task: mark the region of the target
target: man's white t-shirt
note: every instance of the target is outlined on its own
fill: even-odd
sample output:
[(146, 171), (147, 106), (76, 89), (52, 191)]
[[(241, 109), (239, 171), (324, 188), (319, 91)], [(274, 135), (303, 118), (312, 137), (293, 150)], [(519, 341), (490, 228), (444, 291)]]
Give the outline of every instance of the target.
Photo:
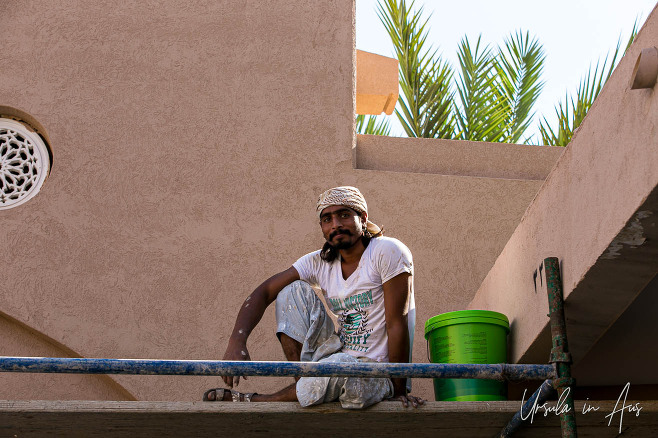
[(331, 310), (337, 317), (340, 326), (339, 334), (343, 344), (343, 351), (353, 356), (369, 358), (379, 362), (388, 362), (388, 341), (385, 322), (384, 296), (382, 284), (402, 273), (408, 273), (412, 275), (411, 293), (409, 298), (408, 321), (410, 344), (410, 361), (415, 325), (415, 305), (413, 287), (413, 269), (412, 256), (408, 248), (397, 239), (386, 237), (379, 237), (371, 239), (360, 260), (358, 267), (347, 279), (343, 279), (340, 257), (330, 263), (323, 261), (320, 256), (320, 250), (308, 254), (302, 257), (293, 264), (301, 279), (313, 286), (320, 288)]

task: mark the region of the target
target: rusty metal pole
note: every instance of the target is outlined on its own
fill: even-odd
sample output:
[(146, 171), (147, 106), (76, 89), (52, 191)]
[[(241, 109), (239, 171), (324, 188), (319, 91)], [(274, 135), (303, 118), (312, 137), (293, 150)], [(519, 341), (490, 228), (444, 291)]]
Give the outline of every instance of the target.
[(549, 310), (552, 344), (552, 348), (549, 362), (553, 363), (556, 368), (557, 378), (553, 380), (553, 385), (559, 395), (559, 403), (563, 403), (560, 415), (562, 438), (573, 438), (577, 437), (575, 413), (572, 390), (575, 382), (572, 378), (570, 369), (572, 361), (568, 348), (564, 310), (562, 284), (558, 259), (554, 257), (544, 259), (544, 264), (549, 305)]

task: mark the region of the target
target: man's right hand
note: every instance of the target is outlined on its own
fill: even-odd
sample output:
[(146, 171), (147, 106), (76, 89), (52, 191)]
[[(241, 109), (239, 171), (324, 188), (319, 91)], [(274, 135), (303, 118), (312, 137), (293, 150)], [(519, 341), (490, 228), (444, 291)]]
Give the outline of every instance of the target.
[[(250, 361), (251, 359), (247, 347), (243, 344), (233, 345), (229, 344), (222, 360), (241, 361)], [(228, 387), (233, 388), (234, 383), (236, 387), (239, 383), (241, 376), (222, 376), (224, 382)], [(246, 380), (247, 380), (247, 376), (242, 376)]]
[[(257, 287), (251, 295), (247, 297), (238, 313), (234, 327), (223, 360), (244, 361), (251, 361), (250, 356), (246, 346), (247, 338), (253, 329), (261, 319), (266, 309), (271, 303), (275, 301), (278, 294), (283, 288), (294, 281), (299, 280), (299, 275), (294, 267), (290, 267), (285, 271), (279, 273), (271, 277)], [(238, 385), (241, 376), (222, 376), (224, 383), (232, 388), (233, 384)]]

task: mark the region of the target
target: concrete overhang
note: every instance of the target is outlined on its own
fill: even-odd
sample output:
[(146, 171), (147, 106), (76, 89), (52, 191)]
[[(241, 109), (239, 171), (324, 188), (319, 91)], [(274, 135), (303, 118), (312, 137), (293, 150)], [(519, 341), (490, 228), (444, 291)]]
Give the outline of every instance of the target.
[(393, 111), (398, 99), (398, 61), (394, 59), (360, 50), (356, 50), (356, 113), (362, 115), (378, 115), (383, 112), (390, 115)]
[[(547, 361), (550, 348), (548, 325), (548, 305), (539, 265), (545, 257), (554, 256), (560, 259), (565, 302), (569, 348), (573, 356), (575, 377), (580, 385), (613, 385), (626, 383), (656, 384), (655, 365), (658, 361), (654, 346), (656, 333), (654, 297), (658, 258), (658, 150), (655, 132), (658, 127), (658, 98), (652, 89), (631, 90), (629, 85), (635, 62), (643, 48), (658, 46), (658, 20), (655, 9), (596, 101), (563, 155), (559, 159), (468, 307), (495, 310), (507, 315), (511, 322), (511, 362), (543, 363)], [(638, 338), (632, 339), (619, 328), (618, 323), (630, 328), (634, 323), (643, 324), (652, 330), (633, 332)], [(624, 345), (639, 349), (630, 361), (623, 355)], [(590, 352), (596, 353), (597, 364), (588, 359)], [(645, 305), (633, 305), (639, 297)], [(593, 369), (597, 370), (596, 381), (592, 380)]]
[[(430, 402), (418, 409), (404, 408), (398, 403), (384, 402), (364, 410), (344, 410), (336, 402), (309, 408), (302, 408), (296, 403), (214, 403), (192, 402), (106, 402), (84, 401), (0, 401), (0, 436), (28, 438), (47, 436), (86, 437), (170, 437), (193, 436), (287, 437), (294, 436), (332, 437), (353, 435), (356, 429), (363, 436), (390, 437), (413, 436), (418, 438), (443, 436), (472, 438), (496, 436), (519, 409), (520, 402)], [(582, 436), (612, 436), (619, 426), (617, 416), (609, 427), (604, 413), (614, 410), (614, 402), (598, 402), (599, 411), (582, 415), (582, 402), (575, 402), (578, 432)], [(623, 418), (624, 436), (650, 437), (658, 425), (658, 402), (642, 402), (641, 416), (627, 415)], [(540, 411), (534, 418), (533, 424), (523, 427), (523, 437), (552, 437), (560, 435), (560, 419), (553, 414), (546, 416)]]

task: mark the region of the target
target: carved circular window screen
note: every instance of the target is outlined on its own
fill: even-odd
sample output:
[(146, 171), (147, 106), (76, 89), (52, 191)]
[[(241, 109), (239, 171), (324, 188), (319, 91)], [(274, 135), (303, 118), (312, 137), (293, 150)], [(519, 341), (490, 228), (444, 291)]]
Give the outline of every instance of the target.
[(50, 167), (50, 159), (47, 146), (39, 135), (22, 123), (10, 119), (0, 118), (0, 210), (4, 210), (18, 206), (26, 202), (38, 193), (46, 178)]

